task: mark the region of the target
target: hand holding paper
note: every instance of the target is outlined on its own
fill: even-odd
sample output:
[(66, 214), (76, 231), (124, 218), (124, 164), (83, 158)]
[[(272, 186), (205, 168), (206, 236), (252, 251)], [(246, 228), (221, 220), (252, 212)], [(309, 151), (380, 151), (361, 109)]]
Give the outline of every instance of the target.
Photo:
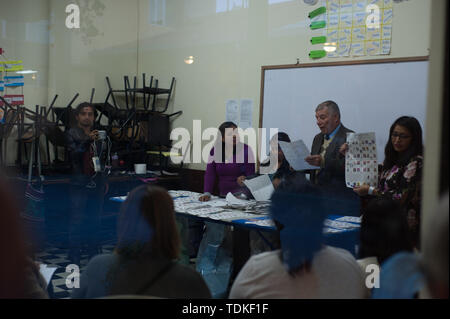
[(272, 183), (268, 175), (263, 175), (258, 177), (244, 181), (244, 184), (248, 187), (252, 194), (254, 198), (258, 201), (268, 201), (274, 191), (274, 188)]
[(306, 157), (310, 156), (310, 152), (307, 147), (302, 140), (299, 140), (291, 143), (280, 141), (279, 140), (279, 144), (283, 152), (286, 159), (289, 163), (292, 168), (296, 171), (309, 170), (314, 169), (318, 169), (321, 167), (314, 165), (312, 165), (304, 160)]

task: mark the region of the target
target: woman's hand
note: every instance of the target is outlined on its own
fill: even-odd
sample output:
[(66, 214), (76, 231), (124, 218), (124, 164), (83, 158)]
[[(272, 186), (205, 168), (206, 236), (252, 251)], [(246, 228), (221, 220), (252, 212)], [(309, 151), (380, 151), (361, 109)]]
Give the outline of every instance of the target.
[(364, 184), (364, 185), (358, 187), (354, 187), (353, 190), (356, 193), (360, 196), (364, 196), (368, 195), (369, 189), (369, 185)]
[(211, 197), (210, 195), (203, 195), (199, 197), (199, 201), (204, 202), (210, 201)]
[(240, 184), (238, 185), (242, 187), (245, 186), (244, 181), (246, 180), (246, 176), (241, 176), (237, 178), (237, 183)]
[(339, 151), (341, 154), (345, 156), (348, 151), (349, 148), (347, 143), (345, 143), (340, 147)]

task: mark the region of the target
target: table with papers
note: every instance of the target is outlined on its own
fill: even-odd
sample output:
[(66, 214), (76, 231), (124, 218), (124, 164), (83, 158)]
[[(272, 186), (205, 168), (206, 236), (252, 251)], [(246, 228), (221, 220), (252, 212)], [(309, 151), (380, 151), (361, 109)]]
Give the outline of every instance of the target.
[[(174, 201), (175, 210), (177, 215), (207, 222), (219, 223), (248, 230), (253, 230), (261, 234), (261, 232), (276, 232), (276, 228), (274, 223), (269, 214), (270, 201), (243, 200), (236, 198), (232, 194), (228, 194), (227, 198), (221, 198), (212, 196), (210, 201), (206, 202), (201, 202), (197, 199), (203, 194), (187, 191), (168, 191)], [(356, 256), (356, 247), (358, 241), (360, 222), (360, 217), (330, 214), (325, 221), (323, 230), (326, 244), (346, 249)], [(126, 196), (110, 198), (117, 202), (125, 202)]]

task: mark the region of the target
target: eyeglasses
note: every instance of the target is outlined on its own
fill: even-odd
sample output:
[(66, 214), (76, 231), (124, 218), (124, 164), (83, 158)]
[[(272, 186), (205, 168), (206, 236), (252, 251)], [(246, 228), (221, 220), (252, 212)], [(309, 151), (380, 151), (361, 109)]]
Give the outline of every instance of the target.
[(393, 134), (392, 132), (391, 138), (393, 139), (398, 138), (402, 140), (404, 140), (412, 137), (410, 135), (400, 134), (394, 132)]

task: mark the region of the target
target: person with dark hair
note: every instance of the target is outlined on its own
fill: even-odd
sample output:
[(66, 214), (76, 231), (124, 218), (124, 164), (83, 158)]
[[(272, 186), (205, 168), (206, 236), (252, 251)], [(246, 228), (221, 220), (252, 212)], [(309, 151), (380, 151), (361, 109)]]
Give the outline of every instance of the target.
[(244, 180), (255, 173), (255, 161), (253, 153), (249, 146), (240, 142), (237, 130), (237, 126), (232, 122), (225, 122), (220, 125), (215, 144), (210, 154), (204, 178), (204, 194), (200, 197), (199, 201), (209, 201), (217, 178), (220, 196), (226, 196), (228, 192), (235, 193), (245, 191)]
[(179, 298), (186, 299), (211, 297), (209, 290), (200, 274), (194, 270), (177, 262), (180, 255), (180, 238), (176, 224), (173, 200), (166, 190), (157, 186), (142, 185), (131, 191), (122, 205), (118, 225), (118, 240), (114, 253), (99, 255), (93, 258), (88, 264), (80, 279), (80, 288), (73, 289), (72, 298), (98, 298), (108, 296), (150, 296), (164, 298)]
[[(406, 210), (409, 228), (412, 234), (414, 244), (417, 248), (419, 244), (421, 193), (421, 185), (423, 161), (423, 155), (422, 130), (419, 122), (413, 117), (404, 116), (397, 119), (392, 125), (389, 133), (390, 138), (387, 143), (385, 149), (385, 159), (380, 173), (378, 186), (377, 188), (364, 185), (354, 188), (354, 191), (360, 196), (388, 197), (399, 202), (402, 208)], [(344, 155), (347, 149), (347, 145), (344, 145), (340, 150)]]
[(324, 245), (323, 230), (323, 225), (327, 212), (326, 198), (320, 189), (299, 176), (295, 174), (286, 178), (280, 185), (272, 196), (271, 214), (278, 231), (281, 249), (263, 253), (252, 256), (241, 270), (233, 284), (228, 298), (235, 299), (263, 299), (350, 298), (366, 298), (366, 293), (363, 278), (363, 274), (355, 259), (348, 251)]
[(8, 190), (9, 187), (0, 179), (0, 201), (2, 205), (0, 212), (0, 250), (2, 254), (2, 260), (0, 264), (0, 299), (48, 299), (47, 286), (45, 280), (39, 272), (39, 268), (35, 262), (31, 259), (31, 255), (26, 246), (26, 238), (19, 218), (20, 214), (19, 206), (14, 203), (12, 194)]
[(317, 124), (321, 132), (315, 136), (313, 142), (311, 150), (311, 155), (304, 159), (311, 165), (320, 167), (320, 169), (311, 171), (311, 176), (310, 180), (314, 183), (322, 186), (326, 185), (330, 186), (331, 184), (336, 187), (345, 188), (345, 157), (339, 151), (340, 147), (346, 142), (347, 134), (353, 131), (345, 127), (341, 122), (341, 114), (338, 105), (333, 101), (325, 101), (316, 107), (316, 116)]
[[(270, 152), (276, 154), (278, 159), (278, 164), (276, 172), (273, 174), (269, 174), (275, 189), (281, 182), (283, 178), (292, 174), (295, 172), (291, 167), (286, 159), (282, 150), (280, 146), (279, 142), (286, 142), (290, 143), (291, 140), (288, 134), (284, 132), (279, 132), (272, 137), (270, 141)], [(260, 165), (264, 167), (264, 164)]]
[(413, 252), (413, 243), (408, 228), (406, 213), (399, 204), (398, 202), (388, 198), (380, 198), (372, 200), (365, 210), (361, 220), (359, 258), (376, 257), (378, 264), (381, 264), (390, 257), (396, 253), (403, 251)]
[[(89, 258), (99, 253), (100, 248), (98, 235), (100, 228), (100, 215), (103, 205), (103, 199), (105, 191), (105, 178), (100, 161), (101, 156), (104, 151), (103, 142), (99, 142), (99, 134), (97, 130), (94, 130), (95, 112), (95, 108), (89, 103), (82, 103), (75, 109), (75, 116), (77, 125), (69, 129), (66, 133), (67, 146), (69, 153), (72, 171), (69, 194), (70, 192), (69, 251), (69, 260), (74, 264), (80, 265), (81, 251), (84, 246), (87, 246), (87, 251)], [(99, 159), (96, 165), (94, 164), (95, 158)]]
[(421, 296), (422, 298), (449, 299), (449, 209), (449, 191), (442, 197), (434, 210), (433, 210), (429, 221), (426, 225), (422, 241), (423, 243), (423, 253), (420, 259), (419, 264), (425, 278), (426, 290)]

